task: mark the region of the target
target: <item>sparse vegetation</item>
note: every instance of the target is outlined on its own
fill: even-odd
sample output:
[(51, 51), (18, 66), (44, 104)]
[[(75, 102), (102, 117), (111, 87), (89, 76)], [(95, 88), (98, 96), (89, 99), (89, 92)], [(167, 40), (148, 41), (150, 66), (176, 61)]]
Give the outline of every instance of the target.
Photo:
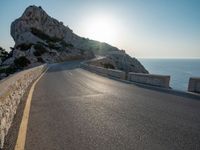
[(35, 28), (31, 28), (31, 33), (43, 40), (45, 40), (47, 42), (58, 42), (62, 40), (62, 39), (55, 37), (51, 37), (40, 30), (39, 30)]
[(104, 68), (111, 69), (115, 69), (115, 68), (112, 64), (108, 63), (104, 63), (103, 66), (104, 64)]
[(59, 50), (61, 48), (59, 47), (53, 43), (51, 41), (50, 43), (49, 41), (48, 46), (50, 49), (54, 49)]
[(51, 56), (55, 56), (56, 54), (56, 52), (49, 52), (49, 53)]
[(19, 68), (22, 68), (27, 66), (31, 63), (30, 62), (25, 56), (21, 56), (21, 57), (15, 59), (14, 62), (15, 66)]
[(63, 39), (60, 43), (61, 45), (65, 47), (72, 48), (74, 47), (74, 45), (70, 43), (66, 43)]
[(10, 67), (1, 67), (0, 69), (0, 73), (4, 73), (8, 75), (11, 74), (15, 73), (17, 70), (17, 68), (13, 66), (8, 66)]
[(133, 64), (130, 65), (133, 67), (135, 67), (135, 65)]
[(3, 61), (7, 58), (9, 53), (4, 49), (1, 47), (0, 48), (0, 59)]
[(35, 28), (31, 28), (31, 30), (32, 34), (33, 34), (43, 40), (47, 42), (48, 43), (48, 47), (52, 49), (60, 50), (60, 47), (55, 44), (56, 42), (60, 42), (60, 44), (64, 47), (72, 48), (74, 47), (73, 44), (69, 43), (66, 43), (63, 39), (56, 37), (51, 37), (40, 30), (39, 30)]
[(22, 51), (26, 51), (31, 48), (31, 47), (33, 44), (34, 43), (25, 44), (27, 43), (23, 43), (17, 46), (16, 47), (16, 48), (21, 50)]
[(42, 45), (38, 43), (39, 44), (34, 45), (35, 50), (34, 55), (36, 56), (40, 56), (46, 52), (47, 52), (47, 49)]
[(83, 55), (85, 52), (85, 50), (81, 49), (80, 50), (81, 55)]
[(38, 56), (37, 61), (41, 63), (45, 63), (45, 62), (40, 56), (39, 58)]

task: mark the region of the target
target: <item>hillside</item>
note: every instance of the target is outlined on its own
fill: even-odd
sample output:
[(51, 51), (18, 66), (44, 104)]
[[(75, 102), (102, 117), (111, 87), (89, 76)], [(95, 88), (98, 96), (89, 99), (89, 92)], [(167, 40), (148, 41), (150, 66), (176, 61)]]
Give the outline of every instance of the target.
[(11, 35), (14, 39), (15, 43), (14, 47), (10, 53), (8, 58), (1, 65), (17, 68), (25, 68), (35, 66), (44, 63), (51, 63), (77, 59), (90, 59), (95, 57), (95, 55), (101, 55), (105, 58), (97, 61), (103, 61), (100, 63), (96, 63), (105, 67), (105, 60), (115, 68), (118, 69), (129, 71), (148, 73), (147, 71), (140, 63), (136, 58), (132, 58), (123, 51), (106, 43), (96, 41), (81, 37), (77, 35), (67, 26), (63, 25), (63, 23), (58, 21), (47, 14), (41, 7), (33, 6), (28, 6), (24, 12), (21, 17), (12, 22), (11, 27)]

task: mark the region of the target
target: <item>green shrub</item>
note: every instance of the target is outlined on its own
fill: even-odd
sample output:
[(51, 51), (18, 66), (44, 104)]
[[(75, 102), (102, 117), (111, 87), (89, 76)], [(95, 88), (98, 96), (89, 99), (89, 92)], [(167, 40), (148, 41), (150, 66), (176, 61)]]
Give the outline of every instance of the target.
[(44, 46), (48, 46), (48, 45), (42, 42), (39, 41), (36, 43)]
[(49, 41), (56, 42), (58, 42), (62, 40), (62, 39), (59, 38), (54, 36), (55, 37), (50, 37)]
[(0, 57), (3, 62), (6, 58), (7, 58), (9, 54), (6, 50), (1, 47), (0, 48)]
[(35, 44), (34, 47), (35, 49), (41, 51), (42, 52), (46, 52), (47, 51), (45, 47), (41, 44)]
[(8, 55), (8, 52), (4, 49), (0, 47), (0, 57), (4, 57)]
[(6, 57), (5, 60), (13, 56), (13, 53), (15, 48), (11, 47), (10, 48), (11, 50)]
[(0, 73), (6, 73), (8, 76), (8, 74), (12, 74), (16, 72), (17, 70), (17, 68), (13, 66), (8, 66), (10, 67), (4, 67), (0, 68)]
[(25, 56), (21, 56), (21, 57), (15, 59), (14, 62), (15, 66), (19, 68), (22, 68), (27, 66), (31, 63), (30, 62)]
[(104, 66), (104, 68), (111, 69), (115, 69), (115, 68), (112, 64), (108, 63), (105, 63)]
[(34, 56), (41, 56), (41, 54), (37, 51), (35, 51), (33, 52)]
[(40, 56), (39, 58), (38, 56), (37, 61), (41, 63), (45, 63), (45, 62)]
[(31, 28), (31, 32), (36, 36), (44, 40), (51, 38), (50, 37), (42, 32), (42, 31), (35, 28)]
[(49, 41), (48, 46), (50, 49), (54, 49), (59, 50), (61, 48), (57, 46), (53, 43), (51, 41), (50, 43)]
[(36, 44), (35, 46), (34, 44), (35, 52), (33, 54), (36, 56), (40, 56), (46, 52), (47, 52), (47, 50), (44, 46), (40, 44)]
[(34, 45), (32, 43), (28, 44), (23, 43), (17, 46), (16, 47), (16, 48), (21, 50), (22, 51), (26, 51), (32, 47), (30, 46)]
[(43, 40), (47, 41), (48, 43), (48, 41), (51, 42), (58, 42), (62, 40), (62, 39), (55, 37), (51, 37), (40, 30), (39, 30), (35, 28), (31, 28), (31, 30), (32, 34), (33, 34)]
[(80, 50), (81, 55), (83, 55), (85, 52), (85, 50), (81, 49)]
[(74, 45), (70, 43), (66, 43), (63, 39), (60, 43), (63, 47), (73, 48), (74, 46)]
[(55, 56), (56, 54), (56, 52), (49, 52), (49, 53), (51, 56)]

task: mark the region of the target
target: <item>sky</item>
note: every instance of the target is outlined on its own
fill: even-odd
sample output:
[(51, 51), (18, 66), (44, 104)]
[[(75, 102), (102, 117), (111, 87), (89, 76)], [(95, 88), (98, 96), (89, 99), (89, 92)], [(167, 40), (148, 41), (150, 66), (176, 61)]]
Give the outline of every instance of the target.
[(124, 50), (133, 57), (142, 58), (200, 58), (200, 0), (72, 0), (0, 0), (0, 46), (9, 51), (9, 47), (14, 47), (14, 42), (10, 34), (10, 26), (13, 21), (21, 16), (25, 9), (30, 5), (42, 6), (43, 9), (51, 16), (63, 22), (67, 26), (71, 28), (73, 32), (83, 37), (109, 43), (110, 44)]

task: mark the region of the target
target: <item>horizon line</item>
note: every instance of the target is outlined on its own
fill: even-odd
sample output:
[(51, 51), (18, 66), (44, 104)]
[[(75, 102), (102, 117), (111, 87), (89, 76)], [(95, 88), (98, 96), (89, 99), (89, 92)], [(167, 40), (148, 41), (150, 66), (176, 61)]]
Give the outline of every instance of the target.
[(135, 57), (138, 59), (200, 59), (200, 57)]

